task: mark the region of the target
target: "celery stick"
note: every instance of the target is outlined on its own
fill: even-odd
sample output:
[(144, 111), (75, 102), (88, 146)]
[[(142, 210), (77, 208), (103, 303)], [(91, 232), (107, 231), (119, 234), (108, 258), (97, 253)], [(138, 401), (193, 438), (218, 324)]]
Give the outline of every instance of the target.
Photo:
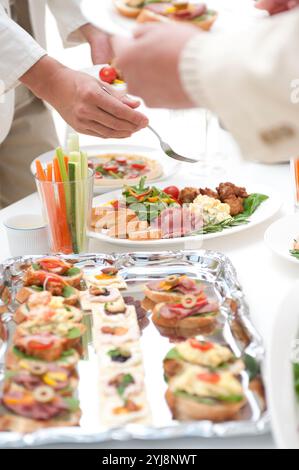
[(81, 166), (82, 188), (82, 204), (81, 208), (82, 214), (81, 218), (82, 222), (82, 231), (81, 246), (83, 247), (85, 244), (86, 236), (86, 232), (85, 227), (87, 215), (87, 210), (88, 186), (87, 180), (88, 176), (88, 157), (86, 152), (81, 152)]
[(77, 226), (78, 214), (80, 218), (80, 216), (78, 213), (77, 201), (76, 186), (77, 186), (75, 182), (77, 178), (78, 165), (77, 163), (69, 162), (68, 167), (69, 171), (70, 191), (70, 222), (72, 238), (73, 248), (74, 253), (79, 253), (79, 249), (77, 235)]
[(80, 152), (74, 151), (72, 152), (70, 152), (69, 157), (69, 161), (74, 163), (78, 163), (80, 166), (81, 168), (81, 156)]
[(68, 138), (67, 145), (68, 143), (68, 148), (69, 152), (78, 152), (80, 151), (79, 140), (79, 135), (77, 134), (70, 134)]

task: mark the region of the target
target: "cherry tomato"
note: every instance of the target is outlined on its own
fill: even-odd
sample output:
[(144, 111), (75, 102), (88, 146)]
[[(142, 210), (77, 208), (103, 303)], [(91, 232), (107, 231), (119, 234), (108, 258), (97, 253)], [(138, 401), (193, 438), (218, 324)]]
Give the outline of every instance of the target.
[(220, 380), (220, 375), (216, 373), (202, 373), (197, 375), (197, 378), (202, 381), (205, 382), (213, 384), (217, 384)]
[(146, 164), (138, 163), (134, 163), (131, 165), (132, 169), (136, 170), (140, 170), (141, 171), (145, 169), (146, 168)]
[(53, 341), (49, 341), (46, 343), (39, 342), (36, 340), (30, 340), (28, 344), (29, 348), (31, 348), (35, 350), (46, 350), (51, 349), (53, 345)]
[(120, 156), (116, 158), (117, 163), (121, 165), (126, 165), (127, 163), (127, 159), (124, 157)]
[(71, 265), (61, 260), (55, 259), (42, 259), (44, 260), (40, 260), (39, 263), (44, 270), (48, 270), (59, 268), (66, 268), (71, 267)]
[(190, 339), (189, 344), (190, 342), (191, 347), (195, 348), (193, 349), (198, 349), (204, 352), (213, 349), (213, 344), (208, 342), (202, 341), (198, 341), (195, 339)]
[(105, 82), (111, 84), (117, 79), (117, 74), (116, 70), (112, 67), (110, 66), (106, 66), (101, 69), (99, 75), (100, 79)]
[(169, 186), (162, 191), (167, 194), (171, 197), (176, 200), (178, 200), (180, 192), (180, 190), (175, 186)]
[(117, 200), (115, 201), (111, 204), (114, 209), (118, 209), (120, 206), (120, 201)]
[(106, 164), (108, 165), (104, 165), (104, 170), (107, 171), (117, 172), (118, 170), (118, 166), (116, 165), (110, 164)]

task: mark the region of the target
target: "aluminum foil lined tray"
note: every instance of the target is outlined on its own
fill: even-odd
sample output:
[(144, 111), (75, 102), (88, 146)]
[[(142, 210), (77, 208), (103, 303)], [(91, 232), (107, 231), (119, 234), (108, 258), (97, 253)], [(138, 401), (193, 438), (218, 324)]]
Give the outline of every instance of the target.
[[(0, 433), (0, 447), (18, 447), (59, 443), (93, 443), (111, 440), (149, 439), (165, 439), (192, 436), (208, 438), (264, 434), (269, 431), (269, 419), (267, 407), (263, 406), (263, 400), (248, 386), (250, 371), (246, 369), (241, 378), (247, 400), (247, 405), (238, 420), (221, 423), (206, 421), (180, 422), (173, 420), (165, 399), (166, 385), (163, 375), (163, 360), (166, 354), (174, 345), (173, 340), (161, 335), (151, 320), (149, 310), (147, 319), (142, 324), (141, 346), (145, 371), (145, 386), (152, 417), (150, 425), (128, 424), (122, 427), (110, 429), (101, 425), (99, 401), (98, 364), (91, 336), (92, 316), (86, 316), (85, 323), (88, 327), (83, 343), (85, 347), (84, 357), (79, 363), (79, 395), (82, 417), (79, 427), (43, 429), (32, 434)], [(227, 344), (238, 358), (245, 354), (248, 360), (262, 367), (264, 356), (264, 348), (260, 337), (251, 322), (245, 298), (237, 279), (235, 270), (228, 258), (217, 252), (202, 250), (158, 253), (102, 254), (90, 254), (68, 257), (77, 263), (87, 274), (91, 274), (101, 267), (115, 265), (127, 283), (128, 288), (124, 295), (133, 297), (138, 300), (145, 299), (142, 288), (147, 281), (175, 274), (184, 274), (202, 281), (210, 292), (220, 303), (220, 326), (209, 336), (208, 340)], [(0, 311), (2, 322), (0, 329), (0, 391), (3, 384), (5, 353), (9, 344), (14, 328), (12, 313), (16, 307), (15, 298), (16, 291), (21, 284), (22, 275), (26, 265), (39, 257), (25, 257), (9, 260), (0, 265), (0, 293), (2, 300)], [(259, 390), (263, 390), (261, 380)]]

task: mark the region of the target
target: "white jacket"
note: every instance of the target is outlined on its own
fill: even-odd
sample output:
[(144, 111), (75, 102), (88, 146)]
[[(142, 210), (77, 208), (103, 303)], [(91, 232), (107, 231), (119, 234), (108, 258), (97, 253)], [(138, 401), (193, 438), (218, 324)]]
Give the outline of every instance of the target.
[(246, 158), (267, 162), (277, 162), (299, 156), (299, 57), (298, 53), (299, 33), (299, 7), (288, 12), (264, 19), (251, 31), (231, 33), (199, 34), (192, 38), (182, 54), (180, 68), (182, 81), (186, 91), (194, 102), (209, 109), (219, 116), (224, 125), (234, 136)]
[(30, 15), (35, 38), (35, 40), (14, 22), (9, 17), (9, 0), (0, 0), (0, 144), (4, 140), (8, 133), (12, 123), (14, 111), (14, 94), (13, 89), (19, 84), (18, 79), (38, 61), (42, 57), (46, 54), (45, 13), (46, 3), (54, 15), (56, 19), (59, 31), (65, 47), (73, 46), (84, 41), (77, 29), (88, 22), (85, 16), (82, 14), (80, 6), (81, 0), (29, 0)]

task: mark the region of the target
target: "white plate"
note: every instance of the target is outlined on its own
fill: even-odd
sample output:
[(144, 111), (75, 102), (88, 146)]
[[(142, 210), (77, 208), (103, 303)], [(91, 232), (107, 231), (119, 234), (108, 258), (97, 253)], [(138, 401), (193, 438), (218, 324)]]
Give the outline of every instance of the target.
[[(244, 30), (244, 27), (247, 27), (255, 23), (258, 18), (266, 16), (266, 12), (254, 8), (254, 3), (250, 0), (243, 1), (242, 6), (237, 4), (241, 2), (235, 2), (219, 0), (210, 0), (207, 2), (210, 9), (218, 10), (219, 16), (211, 31), (213, 32), (240, 31)], [(101, 0), (102, 4), (100, 8), (105, 9), (106, 14), (109, 19), (109, 32), (118, 34), (122, 32), (127, 35), (130, 35), (140, 24), (135, 19), (131, 19), (121, 15), (114, 6), (113, 0)], [(104, 29), (108, 26), (102, 23), (100, 24)], [(188, 0), (194, 3), (198, 3), (198, 0)]]
[(299, 260), (298, 260), (289, 253), (289, 251), (292, 247), (293, 240), (298, 236), (299, 232), (299, 214), (294, 214), (283, 217), (275, 222), (269, 227), (265, 233), (264, 239), (266, 243), (274, 253), (283, 258), (294, 263), (299, 264)]
[[(130, 154), (143, 155), (149, 158), (157, 159), (163, 168), (163, 175), (155, 180), (151, 180), (151, 184), (157, 181), (163, 181), (178, 173), (181, 166), (181, 164), (172, 159), (168, 158), (161, 150), (151, 147), (123, 144), (102, 144), (104, 145), (82, 146), (82, 150), (87, 152), (89, 157), (110, 153), (125, 153)], [(115, 190), (115, 186), (109, 186), (101, 187), (96, 181), (94, 191), (95, 194), (101, 194), (113, 191)], [(43, 165), (52, 160), (56, 151), (53, 150), (43, 154), (38, 158)], [(35, 159), (31, 164), (31, 170), (32, 174), (35, 174)], [(121, 179), (120, 181), (119, 187), (123, 186)]]
[(294, 389), (294, 383), (292, 365), (292, 361), (299, 362), (298, 351), (298, 342), (299, 318), (298, 310), (299, 294), (299, 282), (297, 281), (292, 287), (279, 307), (275, 318), (271, 335), (268, 353), (266, 357), (266, 370), (267, 400), (269, 407), (274, 437), (279, 448), (287, 449), (294, 448), (299, 449), (298, 416), (298, 406)]
[[(266, 221), (279, 211), (282, 204), (281, 200), (278, 194), (270, 187), (262, 185), (252, 185), (249, 189), (251, 193), (261, 193), (269, 196), (269, 199), (262, 203), (261, 205), (251, 217), (249, 224), (237, 226), (220, 232), (203, 235), (193, 236), (181, 238), (140, 241), (139, 242), (125, 239), (119, 239), (110, 237), (104, 234), (91, 231), (88, 232), (89, 237), (103, 241), (115, 245), (127, 246), (129, 250), (135, 247), (143, 248), (156, 247), (168, 248), (171, 245), (184, 244), (194, 241), (204, 240), (226, 236), (250, 229), (251, 228)], [(114, 199), (119, 199), (122, 191), (118, 190), (94, 198), (93, 203), (94, 207), (105, 203)], [(163, 189), (163, 186), (157, 185), (162, 189)]]

